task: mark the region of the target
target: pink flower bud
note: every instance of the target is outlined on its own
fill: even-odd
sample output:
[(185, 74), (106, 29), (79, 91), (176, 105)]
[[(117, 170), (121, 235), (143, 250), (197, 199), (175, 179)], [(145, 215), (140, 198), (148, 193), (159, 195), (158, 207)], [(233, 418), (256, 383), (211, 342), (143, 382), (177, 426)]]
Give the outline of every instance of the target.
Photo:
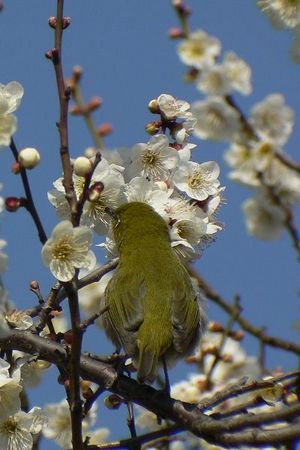
[(10, 212), (14, 212), (18, 210), (21, 205), (21, 203), (20, 198), (14, 197), (7, 197), (5, 200), (5, 209)]
[(12, 173), (17, 174), (19, 174), (22, 168), (19, 162), (14, 162), (16, 163), (12, 164), (11, 169)]
[(168, 32), (168, 36), (172, 39), (177, 39), (186, 37), (185, 36), (185, 34), (183, 30), (179, 28), (173, 27), (171, 28), (170, 28)]
[(48, 22), (49, 26), (54, 29), (56, 28), (56, 24), (57, 22), (56, 17), (52, 16), (50, 18), (49, 16)]
[(97, 132), (99, 136), (104, 137), (109, 135), (112, 134), (113, 130), (113, 128), (111, 124), (109, 123), (102, 123), (98, 128)]
[(99, 108), (102, 104), (102, 99), (99, 97), (95, 97), (97, 96), (93, 97), (92, 97), (90, 101), (89, 101), (87, 105), (87, 109), (90, 113), (91, 112)]
[(68, 28), (71, 23), (71, 18), (67, 16), (63, 18), (62, 23), (62, 28), (64, 29)]

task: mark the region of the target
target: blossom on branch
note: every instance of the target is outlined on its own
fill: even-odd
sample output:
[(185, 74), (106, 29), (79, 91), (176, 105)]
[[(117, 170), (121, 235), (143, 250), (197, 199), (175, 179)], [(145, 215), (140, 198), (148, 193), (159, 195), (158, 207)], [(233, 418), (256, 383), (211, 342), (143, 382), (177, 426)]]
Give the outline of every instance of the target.
[(12, 114), (18, 107), (24, 94), (24, 90), (22, 86), (17, 81), (13, 81), (5, 85), (0, 84), (0, 148), (3, 146), (8, 146), (10, 143), (11, 137), (15, 132), (17, 128), (17, 121), (16, 117)]
[(92, 231), (86, 226), (73, 227), (70, 221), (66, 220), (59, 223), (54, 229), (51, 236), (42, 248), (42, 258), (45, 265), (49, 266), (52, 273), (58, 280), (65, 282), (70, 281), (75, 274), (75, 268), (81, 268), (92, 269), (96, 262), (96, 258), (94, 254), (90, 249), (92, 242)]

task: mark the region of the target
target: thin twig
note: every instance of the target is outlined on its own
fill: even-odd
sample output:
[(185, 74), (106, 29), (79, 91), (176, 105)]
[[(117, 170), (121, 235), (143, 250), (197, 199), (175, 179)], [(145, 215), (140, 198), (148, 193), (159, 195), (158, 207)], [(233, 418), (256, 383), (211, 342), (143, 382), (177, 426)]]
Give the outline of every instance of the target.
[[(26, 198), (26, 203), (24, 205), (31, 216), (37, 229), (40, 242), (43, 244), (47, 241), (47, 237), (45, 232), (41, 221), (35, 206), (26, 170), (25, 168), (21, 168), (20, 173), (25, 194)], [(10, 148), (17, 163), (18, 160), (18, 151), (13, 138), (11, 138)]]
[[(266, 344), (272, 347), (279, 348), (289, 352), (295, 353), (296, 355), (300, 355), (300, 345), (292, 342), (287, 341), (283, 339), (268, 335), (262, 332), (262, 329), (255, 327), (247, 320), (241, 315), (236, 318), (236, 322), (241, 326), (243, 330), (256, 337)], [(207, 297), (223, 309), (227, 314), (231, 315), (235, 312), (235, 307), (230, 304), (218, 293), (210, 286), (206, 280), (197, 273), (194, 269), (190, 267), (189, 269), (191, 274), (198, 282), (200, 287), (204, 292)]]

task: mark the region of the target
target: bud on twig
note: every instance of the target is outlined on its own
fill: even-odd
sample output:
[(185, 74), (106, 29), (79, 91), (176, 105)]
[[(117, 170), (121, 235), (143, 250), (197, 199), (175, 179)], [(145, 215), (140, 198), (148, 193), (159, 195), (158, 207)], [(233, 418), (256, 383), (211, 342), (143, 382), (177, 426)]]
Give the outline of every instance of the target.
[(5, 209), (10, 212), (16, 212), (19, 208), (21, 205), (21, 199), (16, 197), (7, 197), (5, 200)]
[(88, 198), (90, 202), (97, 201), (104, 189), (104, 184), (100, 181), (94, 183), (89, 190)]
[(113, 130), (113, 128), (111, 124), (109, 123), (103, 123), (98, 127), (97, 132), (100, 137), (104, 137), (109, 135), (112, 134)]
[(185, 36), (185, 34), (183, 30), (179, 28), (173, 27), (171, 28), (170, 28), (168, 32), (168, 36), (172, 39), (177, 39), (186, 37)]
[(55, 16), (51, 16), (50, 18), (49, 16), (48, 22), (49, 26), (54, 29), (56, 28), (56, 25), (57, 21)]
[(64, 29), (68, 28), (71, 23), (71, 17), (67, 16), (65, 17), (63, 17), (62, 24), (62, 28)]
[(94, 96), (94, 98), (93, 96), (89, 102), (88, 102), (87, 106), (87, 110), (90, 112), (91, 112), (99, 108), (102, 104), (102, 99), (100, 97)]

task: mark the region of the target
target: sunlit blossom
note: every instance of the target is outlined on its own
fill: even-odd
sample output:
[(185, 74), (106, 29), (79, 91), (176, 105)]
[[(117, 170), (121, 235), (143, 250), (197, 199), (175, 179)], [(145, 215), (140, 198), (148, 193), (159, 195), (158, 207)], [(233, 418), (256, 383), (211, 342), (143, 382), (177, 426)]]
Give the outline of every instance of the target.
[(218, 164), (213, 161), (211, 161), (200, 164), (191, 161), (187, 161), (179, 165), (179, 166), (174, 175), (173, 180), (176, 187), (180, 190), (188, 194), (191, 198), (199, 200), (205, 200), (208, 196), (216, 194), (220, 185), (218, 178), (220, 171)]
[(263, 195), (258, 195), (254, 198), (251, 198), (243, 202), (242, 207), (245, 217), (246, 227), (249, 233), (250, 234), (262, 240), (275, 240), (279, 238), (284, 227), (286, 216), (285, 212), (279, 207), (273, 204)]
[(59, 281), (70, 281), (75, 274), (75, 268), (84, 268), (91, 269), (94, 267), (96, 260), (94, 253), (90, 250), (89, 251), (92, 241), (92, 231), (86, 226), (73, 227), (70, 221), (65, 220), (59, 223), (54, 229), (51, 236), (42, 248), (42, 258), (45, 265), (49, 266), (52, 273)]
[(160, 111), (167, 120), (174, 120), (177, 118), (188, 118), (192, 116), (192, 113), (188, 110), (190, 109), (190, 105), (187, 101), (175, 99), (172, 95), (168, 94), (161, 94), (157, 99), (158, 106)]
[(47, 420), (40, 408), (36, 407), (27, 413), (23, 411), (18, 411), (15, 415), (0, 419), (0, 448), (10, 450), (31, 450), (33, 446), (33, 439), (32, 435), (40, 433)]
[(185, 64), (198, 68), (202, 68), (206, 64), (214, 62), (216, 57), (219, 55), (221, 48), (221, 43), (216, 37), (210, 36), (202, 30), (198, 30), (190, 34), (189, 38), (183, 40), (179, 45), (177, 50), (180, 58)]
[(294, 123), (294, 112), (290, 107), (286, 105), (284, 97), (280, 94), (271, 94), (262, 101), (256, 104), (252, 109), (250, 115), (250, 121), (256, 132), (264, 139), (275, 144), (282, 145), (286, 143), (292, 131)]
[(179, 158), (176, 150), (170, 147), (168, 139), (165, 135), (159, 134), (152, 137), (147, 144), (141, 143), (137, 144), (133, 147), (130, 155), (132, 161), (128, 169), (128, 173), (131, 178), (141, 175), (153, 180), (167, 180), (171, 175), (172, 170), (176, 167)]
[(225, 102), (222, 97), (212, 96), (204, 100), (198, 101), (192, 104), (192, 111), (194, 116), (197, 120), (194, 130), (194, 134), (202, 139), (223, 140), (230, 140), (234, 134), (240, 129), (239, 113)]

